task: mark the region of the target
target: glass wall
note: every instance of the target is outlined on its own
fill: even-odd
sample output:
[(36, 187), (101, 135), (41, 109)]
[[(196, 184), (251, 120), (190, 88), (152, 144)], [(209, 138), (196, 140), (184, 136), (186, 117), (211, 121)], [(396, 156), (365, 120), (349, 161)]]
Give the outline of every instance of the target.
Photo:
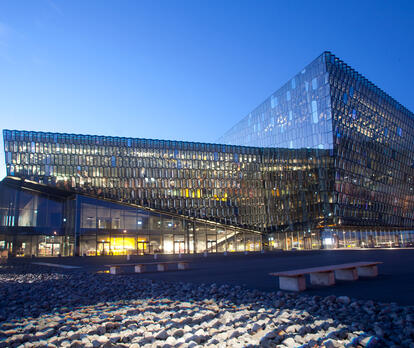
[[(359, 226), (362, 231), (368, 226), (397, 226), (407, 228), (414, 228), (414, 114), (405, 108), (346, 64), (331, 54), (327, 54), (326, 62), (331, 90), (335, 150), (335, 180), (334, 193), (336, 224), (343, 226)], [(386, 244), (390, 242), (389, 234), (376, 230), (368, 239), (367, 244), (372, 244), (371, 240), (378, 244)], [(337, 242), (342, 245), (357, 244), (355, 235), (349, 235), (346, 231), (343, 236), (339, 233)]]
[[(175, 141), (3, 130), (7, 174), (23, 178), (71, 193), (85, 194), (137, 206), (129, 209), (84, 201), (81, 212), (82, 253), (91, 254), (163, 253), (240, 251), (257, 250), (259, 234), (250, 234), (254, 231), (269, 234), (268, 247), (276, 249), (310, 249), (330, 247), (341, 248), (376, 246), (409, 245), (414, 224), (414, 114), (405, 108), (331, 53), (325, 52), (284, 85), (227, 132), (219, 141), (225, 144), (207, 144)], [(68, 236), (68, 221), (62, 231), (57, 230), (65, 213), (58, 201), (23, 191), (13, 198), (14, 206), (1, 205), (2, 226), (14, 226), (29, 232), (46, 226), (50, 237)], [(19, 245), (24, 255), (35, 250), (59, 250), (53, 245), (61, 243), (68, 251), (73, 244), (65, 242), (4, 240), (4, 243)]]
[[(315, 149), (259, 148), (236, 146), (94, 136), (73, 135), (50, 133), (15, 131), (5, 130), (4, 134), (8, 173), (69, 191), (87, 193), (100, 198), (108, 198), (155, 209), (256, 231), (273, 231), (291, 226), (317, 227), (321, 220), (331, 220), (332, 185), (328, 178), (333, 178), (333, 161), (332, 152), (324, 147)], [(100, 229), (129, 229), (120, 225), (121, 217), (116, 211), (110, 216), (101, 214), (93, 223)], [(205, 238), (199, 244), (202, 249), (215, 248), (213, 240), (208, 241), (203, 230), (195, 233), (195, 238)], [(170, 227), (164, 225), (158, 227), (161, 232)], [(175, 247), (173, 242), (172, 246), (167, 242), (168, 250)]]
[(204, 222), (197, 219), (190, 220), (185, 217), (171, 215), (145, 210), (141, 208), (104, 201), (82, 196), (79, 200), (81, 214), (80, 225), (80, 254), (85, 255), (126, 255), (130, 254), (137, 255), (158, 253), (171, 254), (198, 253), (212, 253), (228, 251), (262, 251), (262, 238), (260, 233), (234, 228), (227, 228), (220, 224)]
[[(325, 52), (228, 131), (219, 141), (228, 144), (251, 146), (275, 147), (269, 151), (284, 152), (277, 163), (279, 167), (272, 175), (277, 178), (274, 182), (275, 209), (269, 202), (271, 225), (276, 233), (268, 243), (276, 247), (307, 249), (318, 245), (313, 236), (305, 237), (305, 233), (331, 228), (338, 231), (326, 240), (337, 247), (352, 247), (360, 245), (384, 245), (395, 244), (405, 238), (398, 231), (414, 228), (414, 114), (400, 104), (349, 66), (329, 52)], [(308, 151), (307, 160), (301, 167), (294, 163), (305, 158), (302, 151)]]
[(316, 149), (333, 149), (331, 111), (331, 104), (329, 78), (325, 63), (325, 55), (322, 54), (285, 84), (217, 140), (221, 143), (235, 145), (293, 149), (311, 148)]
[[(34, 132), (4, 130), (7, 175), (25, 178), (69, 191), (91, 194), (100, 198), (108, 198), (187, 216), (244, 227), (258, 231), (262, 231), (269, 227), (264, 199), (272, 184), (263, 185), (264, 178), (262, 172), (275, 158), (270, 152), (265, 159), (261, 148), (156, 140)], [(109, 228), (106, 224), (109, 218), (112, 224), (117, 224), (117, 216), (102, 216), (97, 222), (99, 228)]]
[(318, 230), (306, 231), (300, 231), (270, 234), (266, 240), (264, 247), (270, 250), (301, 250), (324, 249), (332, 249), (373, 248), (410, 248), (414, 247), (414, 230), (405, 230), (381, 228), (370, 228), (348, 227), (344, 229), (338, 229), (326, 228)]
[(28, 257), (33, 255), (46, 256), (65, 256), (70, 255), (73, 250), (73, 242), (67, 234), (65, 229), (66, 217), (64, 213), (64, 199), (60, 198), (56, 194), (39, 192), (27, 187), (21, 187), (18, 183), (9, 180), (10, 186), (4, 182), (0, 182), (0, 249), (6, 249), (10, 251), (11, 255)]

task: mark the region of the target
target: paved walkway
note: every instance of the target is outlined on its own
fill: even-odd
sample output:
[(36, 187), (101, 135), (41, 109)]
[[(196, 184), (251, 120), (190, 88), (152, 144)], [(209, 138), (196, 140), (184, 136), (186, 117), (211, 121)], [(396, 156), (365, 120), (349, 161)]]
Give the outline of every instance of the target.
[[(306, 267), (315, 267), (327, 265), (360, 261), (379, 261), (384, 263), (379, 266), (379, 276), (373, 279), (361, 278), (357, 281), (351, 282), (338, 281), (336, 285), (331, 287), (318, 287), (309, 285), (306, 294), (326, 296), (332, 294), (339, 296), (344, 295), (361, 299), (370, 299), (385, 302), (396, 302), (403, 305), (414, 305), (414, 249), (383, 249), (379, 250), (332, 250), (285, 252), (279, 252), (260, 254), (236, 255), (210, 254), (206, 257), (198, 255), (183, 255), (183, 259), (192, 261), (190, 271), (174, 271), (162, 273), (157, 272), (133, 275), (133, 276), (157, 280), (181, 281), (210, 284), (209, 283), (239, 285), (243, 285), (248, 288), (269, 291), (278, 290), (278, 278), (267, 275), (271, 272), (286, 271)], [(82, 269), (91, 272), (106, 270), (105, 264), (127, 262), (125, 256), (115, 256), (113, 257), (79, 257), (48, 259), (47, 260), (53, 263), (72, 266), (82, 266)], [(127, 263), (154, 261), (153, 256), (135, 256)], [(177, 255), (163, 255), (158, 257), (158, 260), (169, 260), (178, 259)], [(15, 262), (24, 262), (23, 258)], [(46, 259), (35, 259), (39, 262)], [(26, 260), (25, 262), (35, 261), (36, 260)]]
[(77, 269), (82, 267), (80, 266), (75, 266), (60, 264), (53, 263), (37, 262), (32, 262), (32, 264), (53, 267), (68, 269)]

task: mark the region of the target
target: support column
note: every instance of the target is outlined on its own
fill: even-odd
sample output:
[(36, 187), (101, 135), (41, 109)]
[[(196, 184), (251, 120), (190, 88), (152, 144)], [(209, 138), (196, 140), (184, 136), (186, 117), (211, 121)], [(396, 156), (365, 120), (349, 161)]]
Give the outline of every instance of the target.
[(370, 266), (358, 267), (357, 271), (359, 276), (368, 277), (376, 277), (378, 274), (378, 269), (377, 265), (374, 265)]
[(179, 262), (177, 265), (178, 270), (185, 270), (189, 269), (189, 264), (186, 262)]
[(157, 271), (162, 272), (166, 271), (166, 264), (162, 263), (158, 263), (160, 264), (157, 264)]
[(311, 284), (315, 285), (330, 286), (335, 284), (335, 276), (333, 271), (327, 271), (329, 272), (324, 272), (310, 273), (310, 280)]
[(135, 273), (144, 273), (145, 271), (145, 265), (141, 264), (137, 264), (139, 265), (135, 265), (134, 269)]
[(279, 287), (281, 290), (300, 291), (304, 291), (306, 288), (306, 282), (304, 274), (299, 276), (293, 277), (287, 277), (279, 276)]
[(74, 222), (75, 220), (75, 239), (74, 252), (75, 256), (79, 256), (80, 254), (80, 221), (81, 217), (80, 204), (80, 200), (79, 195), (76, 195), (75, 204), (75, 217)]
[(335, 273), (336, 279), (341, 280), (349, 281), (353, 281), (358, 279), (358, 273), (356, 268), (352, 268), (348, 269), (336, 270)]

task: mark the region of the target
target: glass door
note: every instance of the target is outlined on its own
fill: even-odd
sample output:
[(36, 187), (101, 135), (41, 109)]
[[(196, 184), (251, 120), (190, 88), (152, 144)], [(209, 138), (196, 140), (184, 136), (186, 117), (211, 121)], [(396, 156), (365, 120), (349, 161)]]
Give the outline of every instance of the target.
[(147, 241), (138, 241), (137, 244), (137, 251), (139, 255), (149, 254), (149, 242)]
[(214, 253), (218, 252), (217, 251), (217, 241), (215, 240), (208, 240), (207, 243), (207, 252)]
[(109, 245), (110, 244), (109, 241), (98, 241), (97, 246), (97, 254), (100, 255), (108, 255), (110, 250)]
[(180, 254), (185, 253), (185, 245), (184, 241), (175, 241), (174, 244), (174, 254)]

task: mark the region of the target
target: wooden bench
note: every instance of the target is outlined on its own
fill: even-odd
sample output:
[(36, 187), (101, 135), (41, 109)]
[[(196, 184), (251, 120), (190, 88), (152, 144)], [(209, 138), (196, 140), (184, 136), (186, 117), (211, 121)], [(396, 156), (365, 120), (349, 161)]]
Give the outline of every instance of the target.
[(122, 273), (123, 269), (130, 267), (134, 267), (134, 273), (145, 273), (147, 269), (147, 266), (156, 265), (157, 272), (162, 272), (167, 271), (168, 265), (175, 264), (177, 265), (177, 270), (185, 270), (189, 269), (189, 261), (179, 261), (151, 262), (147, 263), (127, 264), (120, 264), (106, 265), (110, 270), (110, 274), (118, 274)]
[(330, 286), (335, 284), (335, 279), (351, 281), (357, 280), (359, 276), (366, 277), (376, 277), (378, 274), (378, 269), (377, 265), (383, 262), (356, 262), (354, 263), (350, 263), (317, 267), (302, 269), (280, 272), (270, 273), (271, 276), (279, 276), (279, 288), (283, 290), (302, 291), (306, 289), (306, 284), (305, 275), (309, 273), (311, 284), (315, 285)]

